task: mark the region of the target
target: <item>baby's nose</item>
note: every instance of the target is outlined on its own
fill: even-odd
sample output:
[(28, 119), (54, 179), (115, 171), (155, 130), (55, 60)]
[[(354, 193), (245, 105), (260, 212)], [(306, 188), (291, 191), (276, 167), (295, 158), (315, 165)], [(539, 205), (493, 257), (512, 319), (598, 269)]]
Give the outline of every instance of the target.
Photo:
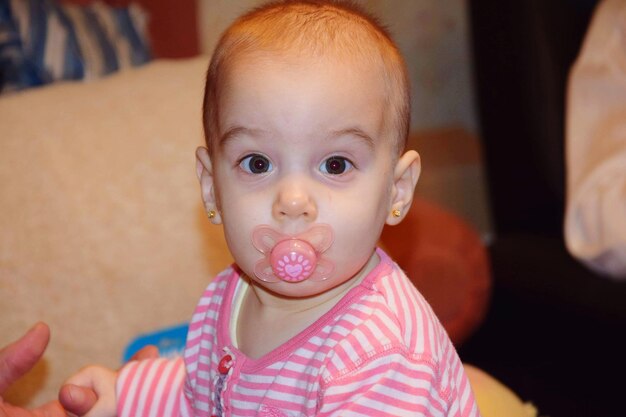
[(308, 221), (314, 221), (317, 217), (317, 207), (312, 197), (308, 191), (303, 181), (296, 180), (293, 180), (282, 183), (273, 206), (273, 215), (276, 220), (294, 219), (303, 218)]

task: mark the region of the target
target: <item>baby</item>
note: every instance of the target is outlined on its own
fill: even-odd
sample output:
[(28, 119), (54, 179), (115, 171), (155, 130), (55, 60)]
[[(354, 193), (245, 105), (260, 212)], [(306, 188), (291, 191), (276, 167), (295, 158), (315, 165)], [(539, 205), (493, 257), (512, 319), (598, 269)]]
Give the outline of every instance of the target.
[(376, 20), (350, 3), (316, 0), (271, 2), (239, 18), (223, 35), (212, 57), (206, 81), (203, 119), (207, 146), (197, 149), (197, 172), (205, 207), (211, 223), (223, 225), (226, 241), (236, 263), (217, 276), (204, 292), (191, 321), (183, 360), (156, 359), (131, 362), (118, 373), (95, 367), (86, 368), (67, 382), (94, 388), (100, 399), (88, 416), (268, 416), (479, 416), (464, 369), (446, 333), (429, 306), (398, 266), (376, 245), (384, 224), (397, 225), (408, 212), (420, 171), (419, 154), (404, 150), (409, 126), (409, 90), (404, 62), (395, 44)]

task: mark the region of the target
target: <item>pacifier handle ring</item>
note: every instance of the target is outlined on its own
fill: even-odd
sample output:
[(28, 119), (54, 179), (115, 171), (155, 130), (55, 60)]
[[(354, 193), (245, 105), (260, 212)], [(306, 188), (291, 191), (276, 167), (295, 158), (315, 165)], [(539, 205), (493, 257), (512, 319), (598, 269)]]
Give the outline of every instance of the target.
[(252, 237), (254, 247), (265, 256), (255, 264), (254, 270), (256, 277), (265, 282), (277, 282), (281, 281), (295, 283), (310, 279), (314, 281), (322, 281), (328, 278), (334, 269), (334, 264), (330, 261), (322, 258), (322, 254), (330, 247), (333, 241), (332, 229), (326, 224), (316, 224), (306, 231), (293, 237), (282, 234), (267, 225), (259, 225), (254, 229)]

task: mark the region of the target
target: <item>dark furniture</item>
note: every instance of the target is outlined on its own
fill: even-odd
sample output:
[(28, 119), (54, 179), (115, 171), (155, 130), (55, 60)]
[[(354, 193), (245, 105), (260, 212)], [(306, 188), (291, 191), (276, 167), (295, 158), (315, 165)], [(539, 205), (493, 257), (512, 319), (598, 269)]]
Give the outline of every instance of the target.
[(568, 72), (577, 55), (596, 2), (579, 0), (480, 0), (469, 3), (480, 119), (495, 232), (495, 238), (489, 247), (494, 283), (491, 306), (484, 324), (459, 350), (463, 360), (481, 367), (509, 386), (525, 400), (534, 402), (542, 416), (561, 417), (625, 416), (626, 411), (621, 399), (626, 390), (626, 341), (626, 282), (617, 282), (595, 275), (572, 258), (565, 249), (562, 229), (565, 198), (564, 134), (565, 96)]

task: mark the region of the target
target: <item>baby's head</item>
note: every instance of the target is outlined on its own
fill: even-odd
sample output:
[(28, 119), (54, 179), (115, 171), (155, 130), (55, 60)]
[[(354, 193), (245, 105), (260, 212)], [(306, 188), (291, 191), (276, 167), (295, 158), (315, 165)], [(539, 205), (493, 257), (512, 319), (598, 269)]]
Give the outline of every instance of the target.
[[(276, 293), (291, 297), (307, 297), (330, 290), (359, 275), (375, 260), (374, 250), (384, 224), (396, 224), (402, 220), (411, 203), (415, 184), (419, 175), (419, 158), (415, 150), (403, 153), (409, 124), (409, 100), (405, 66), (397, 49), (384, 30), (368, 15), (345, 3), (309, 0), (271, 3), (241, 17), (228, 29), (219, 42), (208, 71), (204, 107), (204, 123), (207, 148), (198, 149), (198, 170), (204, 203), (213, 223), (224, 225), (225, 237), (235, 261), (245, 274)], [(306, 261), (317, 262), (315, 272), (308, 276), (294, 275), (285, 280), (274, 278), (284, 253), (290, 253), (305, 263), (280, 266), (289, 273), (307, 269)]]
[(213, 54), (207, 76), (203, 110), (204, 131), (208, 149), (212, 152), (220, 134), (219, 111), (220, 94), (227, 85), (228, 75), (233, 66), (246, 60), (252, 66), (256, 60), (274, 58), (283, 59), (287, 62), (315, 62), (323, 61), (328, 65), (335, 65), (336, 60), (352, 65), (354, 71), (366, 71), (379, 74), (385, 88), (385, 123), (398, 156), (403, 151), (406, 145), (410, 121), (410, 105), (409, 86), (405, 63), (397, 47), (386, 30), (375, 18), (353, 3), (344, 1), (304, 0), (271, 2), (240, 17), (223, 34)]

